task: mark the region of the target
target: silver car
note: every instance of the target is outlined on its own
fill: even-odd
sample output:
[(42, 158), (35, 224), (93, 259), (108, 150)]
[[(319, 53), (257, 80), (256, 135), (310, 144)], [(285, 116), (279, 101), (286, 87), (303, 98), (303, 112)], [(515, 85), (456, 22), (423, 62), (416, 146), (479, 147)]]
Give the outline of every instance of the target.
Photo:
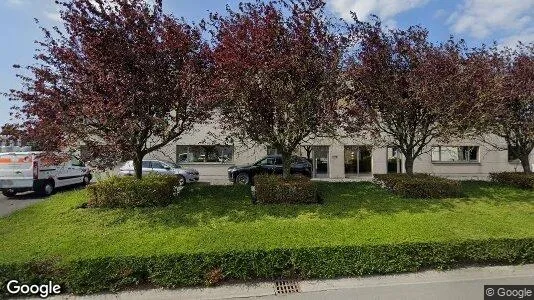
[[(172, 162), (155, 160), (143, 160), (142, 165), (142, 173), (143, 175), (151, 173), (169, 175), (177, 175), (180, 181), (180, 185), (184, 185), (187, 183), (191, 183), (198, 182), (199, 178), (199, 172), (195, 169), (190, 168), (188, 169), (184, 169)], [(133, 176), (135, 173), (133, 163), (134, 162), (130, 160), (125, 163), (120, 169), (119, 174), (126, 176)]]

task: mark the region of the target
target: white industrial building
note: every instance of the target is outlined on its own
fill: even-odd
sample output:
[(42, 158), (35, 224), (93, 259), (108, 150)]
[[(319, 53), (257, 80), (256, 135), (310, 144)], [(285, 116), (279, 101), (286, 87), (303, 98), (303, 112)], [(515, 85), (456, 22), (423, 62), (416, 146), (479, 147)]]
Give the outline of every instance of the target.
[[(257, 145), (253, 146), (229, 142), (215, 124), (211, 123), (197, 126), (189, 133), (176, 142), (168, 145), (159, 151), (149, 154), (148, 158), (171, 160), (182, 166), (193, 167), (200, 171), (202, 181), (208, 181), (216, 183), (225, 183), (227, 179), (227, 168), (232, 165), (242, 165), (254, 163), (266, 155), (274, 154), (275, 150), (270, 148), (266, 145)], [(373, 174), (405, 172), (402, 156), (394, 148), (373, 146), (373, 141), (355, 138), (341, 137), (335, 139), (329, 138), (318, 138), (305, 144), (296, 154), (301, 156), (310, 158), (313, 163), (314, 169), (313, 173), (315, 178), (345, 179), (356, 179), (367, 180), (371, 179)], [(505, 142), (494, 137), (492, 145), (499, 144), (499, 150), (481, 141), (470, 140), (458, 140), (446, 143), (431, 143), (426, 150), (414, 163), (414, 173), (428, 173), (439, 176), (460, 179), (487, 179), (489, 172), (516, 171), (523, 171), (518, 159), (510, 155)], [(534, 162), (534, 153), (531, 153), (531, 162)]]

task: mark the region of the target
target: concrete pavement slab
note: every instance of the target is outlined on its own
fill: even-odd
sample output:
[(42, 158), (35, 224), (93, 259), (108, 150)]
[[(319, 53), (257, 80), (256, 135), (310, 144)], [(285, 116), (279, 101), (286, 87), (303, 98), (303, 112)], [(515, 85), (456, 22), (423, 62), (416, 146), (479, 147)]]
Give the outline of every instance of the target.
[(467, 268), (445, 271), (429, 271), (405, 274), (324, 280), (308, 280), (299, 282), (301, 292), (285, 295), (275, 295), (275, 286), (273, 282), (265, 282), (249, 284), (233, 284), (207, 288), (191, 288), (172, 290), (158, 289), (126, 291), (115, 294), (107, 294), (83, 296), (62, 295), (50, 298), (57, 300), (61, 299), (92, 300), (131, 299), (135, 300), (148, 299), (162, 300), (167, 299), (326, 299), (414, 299), (436, 299), (440, 300), (459, 299), (484, 299), (484, 285), (534, 285), (534, 264), (529, 265), (511, 266), (477, 267)]

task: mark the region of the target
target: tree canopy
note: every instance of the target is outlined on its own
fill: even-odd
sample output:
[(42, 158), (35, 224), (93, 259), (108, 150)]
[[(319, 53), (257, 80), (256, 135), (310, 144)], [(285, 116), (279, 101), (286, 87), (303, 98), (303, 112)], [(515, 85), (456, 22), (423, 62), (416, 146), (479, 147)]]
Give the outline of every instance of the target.
[(352, 36), (355, 43), (350, 52), (347, 67), (347, 79), (350, 84), (343, 110), (345, 114), (344, 127), (349, 134), (367, 134), (379, 145), (385, 145), (397, 148), (404, 155), (406, 172), (413, 173), (413, 165), (416, 158), (427, 151), (427, 146), (433, 141), (442, 141), (461, 134), (467, 111), (474, 109), (470, 95), (470, 86), (471, 74), (465, 66), (466, 60), (463, 43), (452, 39), (442, 44), (435, 44), (429, 41), (428, 30), (418, 26), (412, 26), (406, 29), (385, 29), (377, 19), (373, 24), (356, 21), (352, 29)]
[(498, 150), (508, 150), (512, 156), (520, 160), (524, 172), (532, 173), (529, 156), (534, 148), (534, 44), (527, 45), (520, 43), (513, 48), (505, 47), (480, 48), (472, 54), (470, 60), (472, 61), (470, 65), (478, 74), (477, 80), (472, 81), (477, 90), (476, 98), (481, 109), (473, 118), (476, 122), (478, 133), (491, 133), (503, 139), (507, 144), (507, 148), (483, 139)]
[(30, 138), (44, 150), (66, 149), (83, 145), (87, 151), (89, 158), (98, 159), (101, 164), (115, 163), (125, 159), (133, 159), (137, 177), (141, 177), (141, 161), (145, 155), (175, 140), (192, 128), (193, 124), (204, 121), (210, 114), (208, 102), (203, 91), (210, 76), (210, 48), (202, 39), (200, 29), (162, 12), (162, 0), (156, 0), (152, 6), (143, 0), (114, 1), (96, 0), (74, 0), (58, 3), (64, 7), (60, 15), (64, 25), (63, 30), (56, 29), (51, 31), (43, 28), (44, 40), (40, 41), (35, 64), (27, 67), (30, 75), (22, 77), (23, 89), (11, 91), (11, 98), (22, 102), (18, 111), (19, 117), (27, 119), (23, 126)]
[(303, 141), (321, 132), (326, 132), (333, 123), (333, 116), (339, 96), (341, 63), (344, 47), (343, 37), (336, 32), (324, 12), (325, 3), (319, 0), (259, 1), (241, 4), (236, 12), (228, 8), (227, 15), (211, 14), (211, 20), (215, 27), (214, 38), (215, 89), (220, 100), (223, 127), (228, 130), (241, 141), (249, 141), (273, 147), (284, 157), (284, 176), (289, 175), (289, 157)]

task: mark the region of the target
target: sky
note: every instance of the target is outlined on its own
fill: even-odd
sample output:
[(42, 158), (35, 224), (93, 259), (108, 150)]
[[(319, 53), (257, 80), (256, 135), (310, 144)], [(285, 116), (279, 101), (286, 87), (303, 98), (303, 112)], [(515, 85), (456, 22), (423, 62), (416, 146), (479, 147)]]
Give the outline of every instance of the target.
[[(350, 12), (354, 10), (359, 19), (367, 20), (371, 14), (378, 15), (388, 27), (405, 28), (411, 25), (422, 25), (429, 30), (431, 39), (436, 42), (446, 40), (450, 35), (465, 39), (470, 47), (497, 42), (502, 45), (513, 46), (520, 40), (527, 43), (534, 42), (534, 0), (327, 0), (327, 8), (332, 16), (343, 18), (350, 21)], [(17, 64), (24, 66), (32, 64), (36, 46), (33, 41), (41, 39), (42, 34), (33, 19), (38, 18), (40, 25), (49, 28), (61, 25), (58, 9), (53, 0), (0, 0), (0, 125), (18, 120), (12, 120), (9, 114), (12, 104), (4, 94), (11, 89), (20, 87), (20, 82), (12, 65)], [(191, 22), (197, 22), (208, 16), (209, 12), (224, 12), (225, 6), (236, 7), (241, 0), (164, 0), (164, 10), (178, 17), (182, 17)]]

